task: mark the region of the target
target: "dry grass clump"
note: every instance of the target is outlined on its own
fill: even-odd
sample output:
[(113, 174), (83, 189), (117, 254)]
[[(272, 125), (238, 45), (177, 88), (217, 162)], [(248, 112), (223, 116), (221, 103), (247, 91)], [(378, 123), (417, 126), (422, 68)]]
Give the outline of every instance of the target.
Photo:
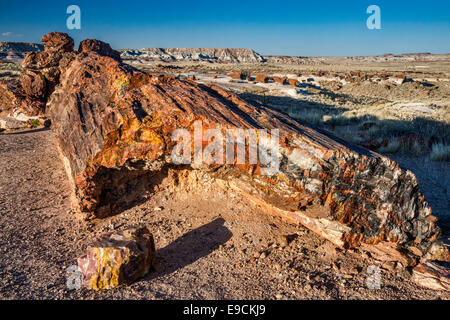
[(450, 145), (446, 145), (442, 143), (433, 144), (430, 155), (430, 159), (434, 161), (450, 161)]
[(6, 62), (2, 61), (1, 63), (0, 61), (0, 81), (5, 81), (5, 82), (13, 80), (18, 78), (23, 69), (19, 64), (12, 62)]
[(413, 143), (409, 144), (402, 143), (401, 139), (395, 138), (391, 140), (385, 145), (380, 146), (377, 150), (379, 153), (390, 154), (394, 154), (412, 157), (416, 157), (424, 155), (426, 151), (419, 141), (415, 140)]
[[(380, 147), (374, 149), (378, 152), (391, 155), (395, 154), (413, 157), (423, 156), (429, 153), (432, 159), (438, 161), (449, 161), (450, 127), (449, 123), (437, 121), (434, 119), (423, 117), (416, 117), (410, 120), (403, 119), (382, 110), (378, 110), (371, 112), (367, 109), (360, 111), (349, 110), (339, 113), (339, 109), (330, 111), (317, 107), (311, 107), (305, 106), (299, 107), (291, 106), (288, 108), (278, 108), (287, 113), (295, 119), (320, 127), (333, 130), (336, 135), (349, 142), (356, 144), (365, 145), (369, 141), (375, 141)], [(436, 141), (443, 141), (437, 145)]]

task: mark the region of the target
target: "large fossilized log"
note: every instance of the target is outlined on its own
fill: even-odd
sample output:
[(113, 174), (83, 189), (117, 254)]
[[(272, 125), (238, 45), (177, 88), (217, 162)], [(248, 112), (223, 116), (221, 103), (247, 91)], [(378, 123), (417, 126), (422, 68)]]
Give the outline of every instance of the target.
[[(53, 32), (43, 36), (41, 40), (44, 44), (44, 51), (34, 51), (27, 54), (22, 62), (22, 67), (25, 69), (18, 80), (7, 84), (0, 84), (0, 108), (9, 109), (19, 108), (23, 112), (29, 115), (44, 115), (46, 112), (45, 108), (48, 100), (59, 80), (60, 75), (75, 57), (73, 39), (65, 33)], [(89, 52), (96, 52), (104, 56), (108, 56), (118, 61), (121, 61), (119, 52), (112, 50), (108, 44), (98, 40), (90, 39), (86, 39), (80, 43), (78, 53)]]
[[(60, 69), (59, 83), (51, 95), (45, 108), (53, 123), (52, 128), (56, 135), (68, 174), (72, 181), (79, 211), (85, 219), (101, 218), (119, 212), (121, 208), (131, 205), (150, 185), (159, 183), (161, 173), (167, 170), (204, 170), (223, 188), (233, 188), (252, 200), (296, 223), (300, 223), (343, 247), (367, 246), (386, 255), (397, 254), (404, 265), (416, 265), (419, 261), (434, 260), (449, 261), (449, 253), (440, 241), (440, 232), (429, 206), (419, 189), (416, 177), (411, 172), (402, 170), (396, 163), (383, 156), (345, 142), (328, 133), (313, 129), (297, 122), (285, 115), (261, 105), (250, 104), (232, 93), (217, 87), (202, 85), (165, 76), (143, 73), (112, 58), (116, 56), (109, 48), (89, 40), (65, 67)], [(238, 164), (236, 160), (230, 164), (175, 165), (170, 155), (178, 141), (172, 138), (175, 130), (183, 128), (193, 135), (200, 120), (200, 132), (213, 128), (225, 133), (228, 129), (279, 129), (279, 172), (270, 175), (264, 174), (262, 164)], [(258, 136), (260, 144), (264, 141)], [(209, 144), (204, 140), (202, 146)]]
[(29, 52), (23, 60), (22, 65), (25, 70), (20, 76), (18, 81), (0, 87), (0, 100), (3, 95), (8, 95), (8, 91), (14, 94), (15, 98), (11, 104), (11, 108), (19, 108), (25, 113), (29, 115), (41, 115), (45, 114), (45, 108), (47, 100), (53, 91), (55, 86), (59, 83), (59, 77), (62, 71), (68, 65), (75, 55), (73, 52), (74, 40), (64, 33), (52, 32), (42, 37), (41, 41), (44, 42), (44, 51)]

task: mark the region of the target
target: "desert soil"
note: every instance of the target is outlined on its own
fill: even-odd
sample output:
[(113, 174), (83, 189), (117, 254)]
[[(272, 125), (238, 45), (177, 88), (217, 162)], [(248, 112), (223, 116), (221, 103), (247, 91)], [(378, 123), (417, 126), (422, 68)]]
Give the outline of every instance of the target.
[[(72, 211), (70, 202), (71, 190), (58, 153), (52, 131), (44, 129), (0, 134), (0, 299), (450, 299), (450, 293), (422, 288), (413, 283), (407, 270), (397, 270), (393, 264), (383, 264), (373, 260), (367, 253), (355, 251), (341, 251), (332, 244), (300, 226), (295, 226), (267, 213), (262, 209), (231, 192), (224, 192), (212, 184), (208, 192), (187, 190), (170, 182), (163, 182), (147, 200), (113, 217), (90, 224), (79, 222)], [(68, 267), (76, 264), (76, 258), (82, 255), (88, 243), (99, 233), (146, 225), (156, 240), (157, 256), (153, 270), (144, 278), (129, 286), (105, 291), (69, 290), (66, 284)], [(366, 285), (368, 277), (367, 268), (372, 265), (380, 266), (381, 275), (381, 289), (369, 289)]]

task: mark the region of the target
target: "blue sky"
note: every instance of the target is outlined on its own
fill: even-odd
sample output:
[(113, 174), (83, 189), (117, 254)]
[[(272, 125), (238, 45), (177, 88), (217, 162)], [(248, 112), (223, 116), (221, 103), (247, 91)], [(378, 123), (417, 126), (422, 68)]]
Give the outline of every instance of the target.
[[(292, 1), (248, 1), (244, 0), (200, 1), (153, 0), (139, 1), (97, 1), (56, 1), (0, 0), (0, 41), (22, 41), (39, 42), (42, 35), (52, 31), (67, 32), (78, 42), (86, 38), (95, 38), (108, 42), (115, 48), (172, 47), (249, 47), (262, 54), (295, 55), (371, 55), (387, 53), (425, 52), (450, 53), (450, 0), (444, 0), (346, 1), (342, 0)], [(66, 25), (66, 7), (76, 3), (81, 9), (81, 30), (67, 30)], [(368, 15), (365, 8), (376, 3), (381, 9), (381, 30), (370, 30), (365, 26)]]

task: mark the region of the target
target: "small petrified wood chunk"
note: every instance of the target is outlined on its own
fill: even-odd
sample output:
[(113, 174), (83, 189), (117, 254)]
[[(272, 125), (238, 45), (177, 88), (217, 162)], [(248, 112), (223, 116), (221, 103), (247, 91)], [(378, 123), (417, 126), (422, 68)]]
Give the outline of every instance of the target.
[(126, 285), (146, 275), (149, 271), (152, 265), (155, 254), (155, 247), (153, 238), (146, 227), (129, 229), (119, 232), (112, 232), (100, 235), (96, 238), (92, 244), (87, 247), (86, 254), (78, 259), (78, 266), (81, 272), (82, 278), (82, 286), (89, 289), (110, 289), (122, 285)]
[(257, 82), (263, 83), (267, 83), (269, 81), (269, 77), (259, 74), (261, 75), (256, 75), (255, 80)]
[(239, 71), (235, 71), (230, 74), (230, 76), (231, 78), (237, 80), (243, 80), (245, 77), (243, 73)]
[(273, 76), (272, 78), (274, 81), (275, 82), (283, 85), (286, 84), (287, 80), (287, 78), (285, 77)]

